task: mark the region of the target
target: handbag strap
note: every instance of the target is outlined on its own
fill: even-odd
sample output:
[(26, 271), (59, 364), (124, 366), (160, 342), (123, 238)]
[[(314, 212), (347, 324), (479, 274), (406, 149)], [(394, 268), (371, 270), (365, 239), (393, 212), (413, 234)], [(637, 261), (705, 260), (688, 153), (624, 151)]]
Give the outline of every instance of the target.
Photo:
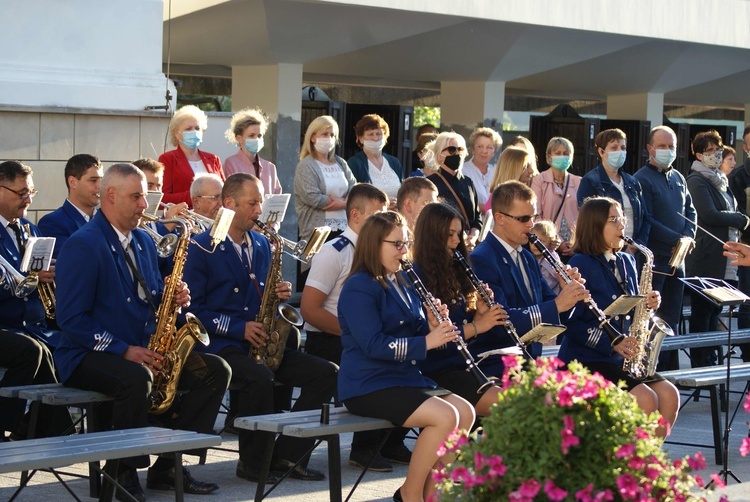
[[(570, 178), (570, 174), (566, 176), (566, 181), (564, 189), (562, 196), (562, 200), (560, 205), (552, 221), (557, 223), (557, 219), (560, 214), (565, 203), (565, 197), (567, 193), (569, 185)], [(554, 176), (553, 178), (553, 184), (554, 182)]]
[(463, 204), (458, 196), (444, 176), (438, 171), (436, 174), (441, 178), (454, 197), (458, 204), (464, 217), (467, 228), (470, 226), (470, 221), (468, 217), (467, 213)]

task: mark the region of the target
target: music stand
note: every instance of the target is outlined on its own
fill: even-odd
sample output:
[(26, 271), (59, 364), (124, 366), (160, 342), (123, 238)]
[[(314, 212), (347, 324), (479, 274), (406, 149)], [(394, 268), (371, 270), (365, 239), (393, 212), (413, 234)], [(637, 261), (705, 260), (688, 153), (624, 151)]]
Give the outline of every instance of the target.
[[(690, 277), (691, 278), (679, 278), (686, 286), (709, 302), (722, 309), (726, 305), (728, 308), (729, 318), (727, 334), (727, 348), (725, 394), (726, 407), (725, 416), (725, 427), (722, 447), (723, 451), (723, 467), (720, 473), (725, 484), (730, 475), (737, 483), (742, 481), (728, 468), (729, 435), (731, 430), (729, 417), (730, 413), (730, 405), (731, 362), (732, 348), (731, 340), (733, 311), (735, 306), (750, 300), (750, 298), (739, 290), (721, 279)], [(714, 481), (710, 481), (705, 487), (709, 487)]]

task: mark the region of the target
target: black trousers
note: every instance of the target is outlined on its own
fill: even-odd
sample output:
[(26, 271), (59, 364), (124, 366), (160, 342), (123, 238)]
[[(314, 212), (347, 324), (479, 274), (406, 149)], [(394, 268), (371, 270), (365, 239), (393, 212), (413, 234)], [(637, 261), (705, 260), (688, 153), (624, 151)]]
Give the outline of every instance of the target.
[[(274, 413), (274, 385), (276, 381), (290, 386), (301, 387), (300, 395), (291, 411), (320, 409), (323, 404), (329, 402), (336, 392), (338, 366), (330, 362), (296, 350), (286, 348), (281, 364), (275, 374), (265, 366), (248, 357), (247, 350), (229, 345), (217, 353), (228, 363), (232, 370), (233, 387), (237, 387), (239, 392), (239, 401), (235, 406), (238, 416), (251, 416)], [(311, 440), (282, 436), (277, 440), (274, 450), (274, 458), (297, 462), (315, 442)], [(239, 435), (240, 459), (246, 464), (259, 469), (264, 447), (263, 441), (259, 441), (255, 432), (242, 430)], [(304, 458), (302, 465), (306, 466), (309, 458)]]
[[(37, 384), (53, 383), (57, 382), (52, 354), (49, 348), (42, 342), (30, 335), (0, 329), (0, 365), (8, 369), (0, 382), (0, 387)], [(72, 423), (66, 407), (42, 405), (37, 426), (36, 437), (60, 435), (70, 427)], [(21, 399), (0, 398), (0, 430), (13, 432), (17, 429), (26, 409), (26, 401)]]
[[(114, 403), (104, 403), (111, 406), (111, 411), (102, 410), (100, 417), (104, 423), (111, 423), (112, 429), (124, 429), (142, 427), (149, 425), (150, 395), (154, 378), (147, 368), (115, 354), (103, 352), (89, 352), (77, 367), (66, 384), (74, 387), (101, 392), (114, 396)], [(179, 397), (166, 412), (152, 419), (156, 424), (165, 427), (212, 434), (218, 410), (231, 378), (231, 370), (224, 360), (214, 355), (192, 352), (186, 360), (177, 389), (187, 392)], [(123, 459), (123, 463), (133, 467), (148, 467), (148, 456)]]

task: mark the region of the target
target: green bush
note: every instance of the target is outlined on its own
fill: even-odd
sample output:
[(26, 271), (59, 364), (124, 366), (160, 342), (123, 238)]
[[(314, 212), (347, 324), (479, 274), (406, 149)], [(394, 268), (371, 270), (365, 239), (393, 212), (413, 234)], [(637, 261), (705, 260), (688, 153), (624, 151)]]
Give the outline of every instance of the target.
[(457, 460), (448, 467), (436, 472), (435, 478), (439, 485), (437, 498), (444, 501), (459, 500), (493, 501), (506, 500), (530, 501), (540, 500), (573, 501), (625, 500), (648, 501), (684, 501), (705, 500), (689, 491), (703, 484), (701, 479), (687, 474), (693, 469), (706, 467), (702, 454), (672, 462), (661, 448), (662, 440), (655, 435), (655, 429), (665, 421), (657, 414), (648, 416), (636, 406), (634, 397), (596, 374), (592, 374), (578, 362), (569, 363), (567, 370), (560, 370), (561, 362), (556, 359), (540, 359), (521, 368), (521, 359), (511, 355), (505, 358), (506, 369), (498, 402), (483, 422), (483, 430), (469, 441), (464, 435), (456, 434), (444, 445), (445, 452), (457, 452)]

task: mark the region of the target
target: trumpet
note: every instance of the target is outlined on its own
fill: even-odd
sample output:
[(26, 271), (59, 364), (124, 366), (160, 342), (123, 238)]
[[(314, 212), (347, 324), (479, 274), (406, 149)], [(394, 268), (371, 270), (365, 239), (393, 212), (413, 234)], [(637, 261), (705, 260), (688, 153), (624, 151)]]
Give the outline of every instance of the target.
[(156, 246), (157, 253), (160, 258), (166, 258), (174, 254), (178, 244), (179, 238), (176, 234), (170, 233), (162, 236), (147, 225), (146, 222), (152, 222), (165, 221), (169, 222), (172, 220), (163, 220), (143, 212), (138, 227), (146, 232), (153, 240)]
[(14, 294), (18, 298), (24, 298), (31, 294), (37, 287), (39, 283), (38, 277), (35, 273), (25, 276), (16, 270), (13, 265), (0, 255), (0, 284), (4, 284), (8, 288), (12, 289)]
[[(199, 214), (193, 210), (187, 209), (183, 209), (178, 215), (190, 221), (193, 226), (193, 233), (200, 233), (211, 227), (216, 222), (213, 219)], [(160, 202), (160, 207), (167, 209), (172, 208), (176, 204)]]

